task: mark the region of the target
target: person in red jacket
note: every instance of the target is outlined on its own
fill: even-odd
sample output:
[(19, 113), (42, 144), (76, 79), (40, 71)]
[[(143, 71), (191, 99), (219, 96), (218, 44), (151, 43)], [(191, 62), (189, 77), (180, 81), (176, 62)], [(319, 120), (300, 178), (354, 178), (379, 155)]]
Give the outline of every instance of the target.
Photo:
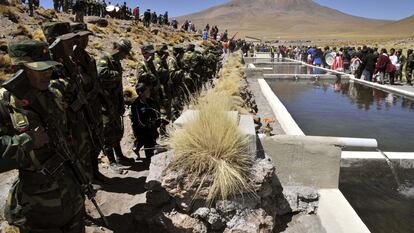
[[(391, 64), (391, 62), (388, 56), (387, 51), (384, 47), (382, 50), (381, 48), (381, 52), (377, 60), (375, 73), (377, 74), (378, 72), (379, 76), (379, 82), (382, 84), (384, 84), (384, 80), (386, 73), (388, 63), (389, 64)], [(377, 81), (378, 83), (378, 80)]]
[(140, 10), (138, 5), (137, 7), (134, 8), (133, 11), (134, 20), (137, 21), (139, 21), (140, 14)]
[(339, 53), (337, 53), (333, 63), (332, 65), (332, 69), (339, 72), (344, 72), (344, 62), (341, 54)]

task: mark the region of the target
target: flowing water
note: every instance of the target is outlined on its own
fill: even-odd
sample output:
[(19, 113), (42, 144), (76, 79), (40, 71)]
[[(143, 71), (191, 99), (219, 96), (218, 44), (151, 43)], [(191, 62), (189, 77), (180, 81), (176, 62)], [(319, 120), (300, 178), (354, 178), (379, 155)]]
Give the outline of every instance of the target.
[[(405, 98), (345, 80), (329, 80), (316, 81), (267, 79), (268, 84), (285, 106), (304, 133), (308, 135), (372, 138), (377, 139), (380, 151), (414, 152), (414, 101), (409, 99)], [(414, 168), (408, 168), (388, 159), (372, 161), (363, 161), (350, 167), (342, 167), (340, 177), (340, 189), (364, 222), (373, 233), (414, 233)]]

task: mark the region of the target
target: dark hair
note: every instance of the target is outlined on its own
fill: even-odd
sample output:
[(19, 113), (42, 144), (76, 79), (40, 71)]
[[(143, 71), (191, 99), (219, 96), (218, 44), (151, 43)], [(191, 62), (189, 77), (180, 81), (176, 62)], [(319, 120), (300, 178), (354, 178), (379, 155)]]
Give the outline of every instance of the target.
[(387, 49), (386, 48), (382, 48), (381, 51), (381, 53), (387, 53)]

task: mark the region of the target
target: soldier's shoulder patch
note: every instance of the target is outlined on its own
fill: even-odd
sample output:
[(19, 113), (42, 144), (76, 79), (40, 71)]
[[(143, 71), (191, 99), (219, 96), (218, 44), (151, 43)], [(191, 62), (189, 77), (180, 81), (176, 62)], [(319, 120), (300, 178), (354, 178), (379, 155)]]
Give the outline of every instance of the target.
[(98, 65), (104, 65), (108, 64), (107, 60), (105, 59), (101, 59), (98, 61)]

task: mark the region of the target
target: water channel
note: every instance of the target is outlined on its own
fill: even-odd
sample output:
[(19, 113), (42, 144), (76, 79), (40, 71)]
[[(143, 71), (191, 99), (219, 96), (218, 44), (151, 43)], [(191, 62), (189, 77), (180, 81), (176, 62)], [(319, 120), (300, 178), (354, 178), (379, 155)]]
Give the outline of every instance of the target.
[[(406, 98), (368, 87), (346, 80), (324, 80), (318, 81), (286, 79), (266, 79), (272, 89), (285, 106), (299, 126), (307, 135), (374, 138), (378, 140), (379, 148), (383, 151), (414, 152), (414, 101)], [(408, 169), (394, 163), (395, 169), (404, 188), (398, 186), (390, 169), (385, 159), (373, 161), (363, 161), (356, 166), (341, 168), (340, 181), (340, 189), (364, 222), (373, 233), (412, 233), (414, 228), (414, 168)]]

